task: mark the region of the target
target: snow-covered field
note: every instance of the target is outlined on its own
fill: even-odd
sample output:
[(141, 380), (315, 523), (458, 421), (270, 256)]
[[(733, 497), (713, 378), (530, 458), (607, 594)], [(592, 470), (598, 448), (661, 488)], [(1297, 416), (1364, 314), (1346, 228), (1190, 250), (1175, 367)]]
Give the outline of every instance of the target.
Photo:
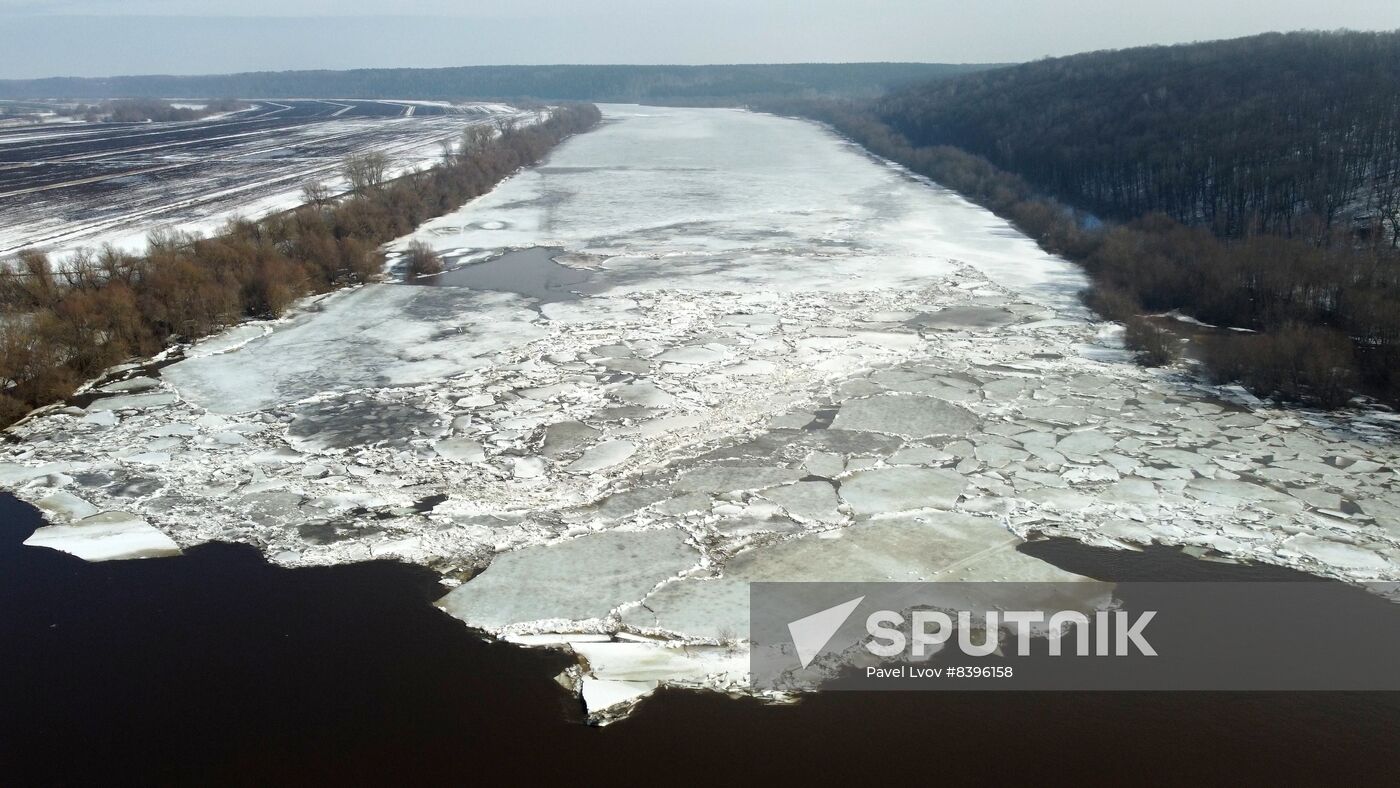
[[(561, 247), (560, 263), (591, 273), (576, 297), (540, 303), (506, 292), (382, 283), (318, 298), (278, 323), (246, 325), (204, 342), (156, 378), (130, 377), (84, 409), (56, 409), (21, 425), (0, 460), (0, 482), (47, 509), (59, 528), (105, 512), (126, 512), (119, 538), (133, 539), (135, 517), (184, 547), (217, 538), (257, 544), (277, 563), (305, 566), (391, 556), (435, 567), (454, 588), (439, 604), (468, 624), (523, 643), (566, 644), (582, 659), (570, 676), (595, 714), (616, 714), (663, 682), (744, 692), (749, 582), (765, 580), (1078, 580), (1014, 548), (1032, 535), (1061, 535), (1122, 549), (1158, 542), (1223, 559), (1275, 563), (1352, 581), (1400, 579), (1400, 490), (1393, 420), (1379, 414), (1340, 420), (1266, 407), (1234, 392), (1215, 398), (1178, 377), (1127, 363), (1114, 326), (1093, 322), (1074, 298), (1082, 275), (979, 207), (865, 154), (813, 124), (738, 111), (609, 107), (604, 127), (565, 143), (548, 162), (415, 233), (455, 260), (474, 260), (511, 247)], [(70, 530), (35, 535), (61, 549)]]
[(81, 123), (0, 129), (0, 257), (31, 247), (46, 249), (61, 260), (79, 247), (95, 248), (108, 242), (126, 251), (142, 252), (148, 235), (157, 228), (211, 234), (233, 217), (255, 218), (299, 205), (303, 183), (320, 179), (333, 189), (344, 187), (337, 169), (346, 156), (369, 151), (384, 152), (392, 158), (391, 176), (430, 165), (441, 155), (443, 142), (455, 143), (466, 126), (509, 117), (531, 122), (537, 114), (498, 104), (449, 104), (442, 102), (290, 99), (260, 102), (250, 109), (189, 122), (123, 124)]

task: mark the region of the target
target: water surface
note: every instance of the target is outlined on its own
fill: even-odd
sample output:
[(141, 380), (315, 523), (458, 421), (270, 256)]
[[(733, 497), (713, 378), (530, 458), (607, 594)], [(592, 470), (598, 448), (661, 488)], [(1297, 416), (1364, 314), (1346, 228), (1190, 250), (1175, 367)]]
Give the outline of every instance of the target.
[[(1400, 693), (827, 693), (784, 707), (710, 693), (667, 690), (643, 702), (633, 717), (603, 729), (586, 727), (577, 701), (551, 679), (570, 662), (561, 654), (486, 642), (429, 604), (443, 591), (429, 570), (388, 561), (292, 570), (269, 566), (252, 547), (216, 543), (192, 549), (183, 557), (89, 564), (64, 554), (18, 544), (42, 521), (35, 509), (0, 493), (0, 784), (124, 783), (277, 784), (312, 781), (568, 781), (626, 784), (868, 780), (873, 773), (892, 780), (985, 781), (1001, 775), (1040, 775), (1055, 783), (1186, 784), (1388, 784), (1400, 753)], [(1125, 554), (1061, 541), (1033, 550), (1078, 572), (1124, 578), (1271, 579), (1286, 571), (1197, 562), (1169, 549)]]
[(453, 267), (438, 275), (420, 279), (420, 283), (442, 287), (457, 287), (515, 293), (536, 300), (541, 304), (572, 300), (576, 300), (581, 297), (575, 286), (588, 282), (591, 277), (591, 272), (560, 264), (553, 259), (564, 251), (557, 248), (532, 247), (507, 252), (487, 260)]

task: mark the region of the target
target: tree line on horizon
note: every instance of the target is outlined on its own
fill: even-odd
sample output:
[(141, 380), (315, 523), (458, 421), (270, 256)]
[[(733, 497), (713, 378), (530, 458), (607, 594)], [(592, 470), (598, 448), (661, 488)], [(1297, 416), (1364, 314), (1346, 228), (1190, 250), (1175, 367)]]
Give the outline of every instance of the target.
[[(322, 183), (307, 183), (302, 207), (256, 220), (236, 219), (212, 237), (166, 232), (152, 234), (145, 254), (127, 254), (110, 246), (81, 252), (57, 266), (41, 251), (26, 251), (0, 265), (0, 428), (14, 422), (36, 407), (65, 399), (86, 381), (128, 358), (151, 355), (170, 345), (201, 338), (245, 319), (276, 318), (301, 296), (377, 280), (385, 263), (379, 245), (412, 232), (422, 222), (449, 212), (483, 194), (517, 169), (536, 163), (559, 141), (597, 125), (602, 115), (592, 104), (559, 107), (542, 123), (524, 126), (505, 123), (493, 132), (479, 125), (465, 127), (461, 142), (431, 168), (388, 180), (388, 157), (374, 152), (348, 158), (342, 169), (352, 188), (345, 196), (332, 195)], [(416, 273), (429, 273), (434, 259), (419, 252)]]
[(874, 97), (899, 87), (996, 67), (979, 64), (896, 63), (816, 63), (806, 64), (698, 65), (540, 65), (285, 71), (193, 76), (148, 75), (101, 78), (58, 77), (26, 80), (0, 80), (0, 99), (67, 98), (75, 99), (237, 96), (243, 99), (271, 99), (295, 96), (331, 98), (460, 100), (471, 99), (607, 102), (676, 102), (708, 104), (778, 96)]

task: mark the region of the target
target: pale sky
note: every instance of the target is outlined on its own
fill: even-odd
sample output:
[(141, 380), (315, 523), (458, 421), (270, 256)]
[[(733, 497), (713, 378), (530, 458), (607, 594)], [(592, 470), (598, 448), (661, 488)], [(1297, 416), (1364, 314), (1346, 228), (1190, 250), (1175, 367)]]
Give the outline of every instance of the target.
[(1391, 30), (1400, 28), (1400, 0), (903, 0), (400, 0), (390, 3), (361, 0), (85, 0), (0, 0), (0, 78), (168, 73), (185, 74), (287, 69), (554, 63), (676, 63), (908, 61), (943, 62), (1012, 62), (1098, 49), (1235, 37), (1273, 30), (1324, 29)]

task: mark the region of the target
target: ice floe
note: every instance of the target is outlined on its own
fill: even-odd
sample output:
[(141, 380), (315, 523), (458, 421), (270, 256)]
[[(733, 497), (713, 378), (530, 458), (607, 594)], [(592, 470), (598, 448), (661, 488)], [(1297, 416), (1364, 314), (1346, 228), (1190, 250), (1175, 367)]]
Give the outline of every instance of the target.
[(451, 614), (481, 629), (501, 630), (517, 623), (553, 619), (571, 622), (586, 622), (606, 618), (620, 600), (641, 598), (657, 585), (700, 563), (700, 553), (686, 544), (685, 533), (668, 529), (632, 533), (618, 531), (586, 535), (557, 544), (534, 546), (508, 553), (497, 559), (477, 577), (444, 597), (439, 604)]
[(30, 546), (45, 547), (69, 553), (88, 561), (98, 561), (179, 555), (180, 551), (173, 540), (135, 515), (124, 512), (105, 512), (83, 517), (68, 525), (50, 525), (39, 528), (23, 543)]

